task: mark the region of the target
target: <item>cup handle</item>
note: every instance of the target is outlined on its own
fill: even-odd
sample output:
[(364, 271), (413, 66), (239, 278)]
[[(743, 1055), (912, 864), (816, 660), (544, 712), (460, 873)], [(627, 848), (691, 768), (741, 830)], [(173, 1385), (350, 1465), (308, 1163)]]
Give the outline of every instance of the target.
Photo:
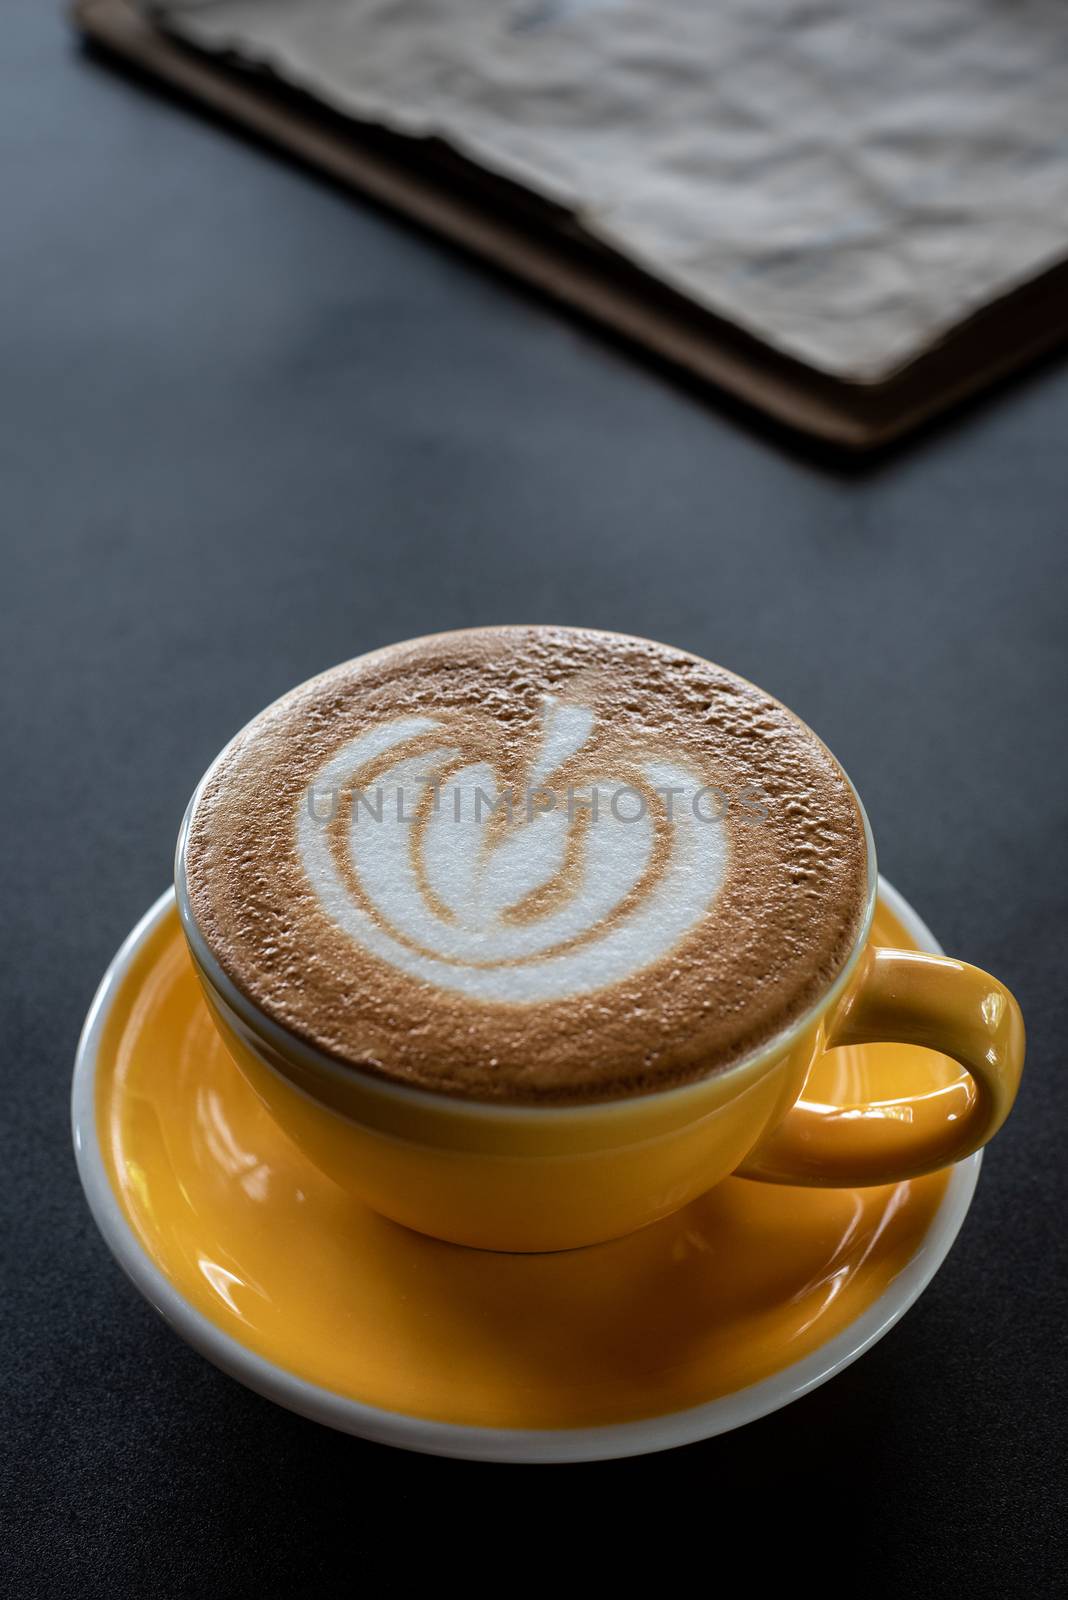
[(784, 1184), (841, 1187), (878, 1185), (918, 1177), (963, 1159), (987, 1142), (1001, 1126), (1014, 1103), (1024, 1062), (1025, 1034), (1020, 1008), (1010, 992), (986, 972), (954, 959), (918, 952), (868, 947), (860, 971), (829, 1019), (823, 1048), (881, 1042), (924, 1046), (957, 1060), (970, 1076), (927, 1094), (853, 1106), (824, 1105), (801, 1097), (783, 1119), (768, 1133), (737, 1171), (738, 1176)]

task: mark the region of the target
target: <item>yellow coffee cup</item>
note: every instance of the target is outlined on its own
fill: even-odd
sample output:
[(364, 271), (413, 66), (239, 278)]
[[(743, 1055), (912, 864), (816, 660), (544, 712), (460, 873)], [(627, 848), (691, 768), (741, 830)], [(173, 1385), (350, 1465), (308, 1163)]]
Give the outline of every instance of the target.
[[(987, 1142), (1004, 1122), (1017, 1092), (1024, 1059), (1024, 1028), (1018, 1004), (1000, 981), (966, 963), (940, 956), (874, 947), (869, 940), (877, 883), (874, 849), (866, 817), (868, 902), (855, 945), (836, 980), (801, 1018), (745, 1059), (686, 1086), (599, 1103), (549, 1108), (481, 1103), (390, 1083), (338, 1062), (279, 1025), (235, 986), (214, 957), (193, 917), (186, 883), (185, 850), (197, 790), (183, 824), (176, 860), (177, 899), (183, 930), (209, 1005), (231, 1054), (263, 1103), (311, 1161), (360, 1201), (410, 1228), (459, 1244), (501, 1251), (555, 1251), (615, 1238), (669, 1215), (732, 1174), (783, 1184), (861, 1187), (908, 1179), (957, 1162)], [(842, 1108), (811, 1103), (801, 1093), (819, 1054), (837, 1046), (876, 1042), (923, 1045), (957, 1060), (967, 1075), (937, 1093)]]

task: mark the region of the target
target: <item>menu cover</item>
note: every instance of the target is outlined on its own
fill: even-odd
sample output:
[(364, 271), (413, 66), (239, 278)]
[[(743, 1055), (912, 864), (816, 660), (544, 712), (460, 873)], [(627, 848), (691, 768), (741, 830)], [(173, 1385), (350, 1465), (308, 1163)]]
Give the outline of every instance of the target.
[(879, 445), (1062, 337), (1068, 326), (1068, 14), (1062, 0), (900, 0), (894, 8), (860, 0), (578, 0), (164, 0), (140, 11), (131, 0), (77, 0), (75, 18), (93, 37), (355, 186), (428, 224), (672, 362), (795, 427), (855, 450)]

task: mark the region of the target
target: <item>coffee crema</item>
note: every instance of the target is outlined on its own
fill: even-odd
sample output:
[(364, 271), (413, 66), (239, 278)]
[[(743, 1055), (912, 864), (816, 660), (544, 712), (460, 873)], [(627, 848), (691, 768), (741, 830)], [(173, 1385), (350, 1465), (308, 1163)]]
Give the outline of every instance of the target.
[(867, 845), (859, 805), (839, 765), (812, 732), (777, 701), (720, 667), (654, 642), (589, 630), (535, 626), (468, 630), (404, 643), (348, 662), (295, 689), (254, 719), (226, 749), (204, 783), (189, 823), (185, 853), (189, 907), (204, 942), (233, 983), (269, 1017), (342, 1063), (400, 1083), (472, 1099), (550, 1105), (626, 1096), (677, 1086), (734, 1063), (800, 1017), (836, 978), (856, 942), (867, 900)]

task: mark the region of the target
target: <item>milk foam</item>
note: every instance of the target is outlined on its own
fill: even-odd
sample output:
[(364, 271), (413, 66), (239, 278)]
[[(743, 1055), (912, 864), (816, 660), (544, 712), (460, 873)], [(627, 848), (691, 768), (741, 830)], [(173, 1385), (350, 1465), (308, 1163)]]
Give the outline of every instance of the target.
[[(729, 849), (723, 819), (697, 812), (688, 800), (702, 789), (703, 779), (681, 761), (632, 750), (630, 775), (583, 773), (576, 805), (546, 810), (518, 805), (511, 823), (491, 807), (502, 791), (495, 769), (476, 752), (449, 744), (449, 723), (442, 718), (404, 717), (382, 723), (346, 743), (317, 773), (313, 790), (348, 793), (373, 787), (388, 797), (379, 815), (354, 803), (343, 843), (348, 862), (338, 861), (331, 829), (303, 802), (296, 821), (300, 861), (325, 915), (363, 949), (411, 977), (477, 1001), (528, 1004), (584, 995), (628, 978), (663, 958), (706, 917), (724, 883)], [(550, 787), (562, 766), (583, 751), (595, 729), (594, 709), (546, 695), (538, 742), (525, 769), (528, 791)], [(635, 795), (614, 808), (607, 798), (635, 785), (636, 775), (651, 790), (674, 790), (683, 798), (653, 814), (651, 807), (635, 815)], [(531, 895), (555, 883), (559, 890), (541, 913), (513, 915)], [(582, 799), (596, 790), (604, 798), (595, 819), (583, 820)], [(428, 785), (440, 784), (431, 814), (424, 817)], [(396, 750), (398, 758), (383, 771), (383, 760)], [(575, 866), (563, 873), (572, 852)]]
[(297, 687), (244, 728), (212, 770), (189, 820), (184, 859), (190, 911), (207, 946), (236, 987), (276, 1023), (357, 1072), (477, 1101), (539, 1105), (582, 1104), (679, 1086), (742, 1059), (813, 1005), (841, 970), (862, 931), (868, 884), (864, 822), (847, 779), (820, 740), (774, 699), (719, 666), (648, 640), (555, 626), (520, 626), (445, 633), (371, 652)]

